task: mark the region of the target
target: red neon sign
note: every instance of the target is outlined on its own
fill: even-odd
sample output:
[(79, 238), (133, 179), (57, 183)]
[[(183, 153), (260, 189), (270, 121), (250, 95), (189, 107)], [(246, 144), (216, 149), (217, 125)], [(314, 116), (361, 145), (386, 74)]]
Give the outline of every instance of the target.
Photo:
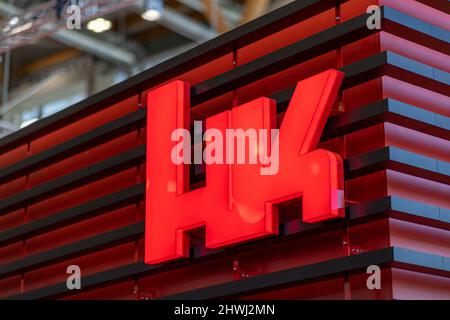
[[(303, 222), (312, 223), (343, 217), (343, 164), (340, 156), (332, 152), (316, 148), (344, 75), (337, 70), (330, 70), (299, 82), (291, 100), (279, 132), (279, 170), (277, 174), (264, 176), (260, 174), (261, 164), (243, 165), (212, 164), (206, 166), (206, 187), (189, 191), (189, 167), (183, 164), (176, 165), (172, 162), (171, 151), (177, 143), (171, 141), (171, 133), (179, 128), (189, 129), (190, 105), (190, 85), (180, 81), (174, 81), (150, 92), (148, 96), (146, 214), (145, 263), (155, 264), (189, 256), (189, 246), (188, 231), (206, 226), (206, 246), (213, 249), (279, 233), (277, 206), (295, 198), (302, 198)], [(207, 119), (206, 128), (214, 128), (224, 132), (230, 128), (276, 129), (276, 102), (267, 98), (260, 98)]]

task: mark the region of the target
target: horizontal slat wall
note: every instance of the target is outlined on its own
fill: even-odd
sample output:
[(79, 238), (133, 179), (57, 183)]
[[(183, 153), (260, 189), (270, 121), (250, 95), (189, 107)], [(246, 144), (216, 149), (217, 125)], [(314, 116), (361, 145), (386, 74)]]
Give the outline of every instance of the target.
[[(33, 298), (97, 298), (224, 297), (309, 297), (299, 283), (306, 280), (315, 288), (336, 288), (333, 297), (348, 298), (343, 289), (349, 284), (354, 298), (389, 298), (405, 296), (405, 291), (390, 290), (400, 281), (399, 271), (391, 272), (392, 266), (444, 279), (449, 277), (448, 236), (450, 227), (449, 144), (450, 111), (448, 62), (450, 48), (448, 44), (449, 32), (440, 12), (426, 1), (404, 1), (421, 11), (415, 13), (394, 1), (344, 1), (336, 7), (333, 1), (311, 1), (292, 4), (176, 58), (170, 63), (159, 66), (0, 141), (0, 297)], [(345, 220), (319, 225), (304, 225), (296, 218), (290, 219), (297, 207), (283, 208), (282, 236), (226, 250), (203, 250), (201, 238), (194, 241), (193, 258), (165, 266), (147, 266), (143, 264), (143, 236), (145, 169), (145, 140), (146, 94), (149, 89), (172, 79), (180, 79), (192, 83), (193, 118), (202, 118), (261, 96), (277, 99), (280, 122), (296, 81), (329, 68), (338, 68), (346, 73), (341, 93), (321, 139), (321, 147), (341, 154), (345, 162), (347, 216)], [(363, 287), (362, 274), (354, 274), (366, 264), (376, 264), (380, 255), (390, 288), (376, 296), (368, 296)], [(71, 264), (79, 264), (83, 272), (83, 292), (67, 292), (65, 268)], [(384, 4), (382, 31), (367, 30), (365, 10), (369, 4)], [(284, 277), (286, 284), (274, 283), (272, 279), (280, 279), (275, 272), (294, 272), (296, 267), (315, 271), (303, 279)], [(443, 260), (442, 265), (422, 266), (416, 257), (431, 253)], [(327, 272), (339, 260), (349, 268), (334, 272)], [(281, 293), (276, 287), (289, 284), (294, 289)], [(399, 250), (407, 247), (407, 262)], [(253, 285), (242, 281), (248, 277), (254, 278)], [(427, 232), (434, 235), (432, 240), (426, 237)], [(320, 280), (326, 276), (336, 280)]]

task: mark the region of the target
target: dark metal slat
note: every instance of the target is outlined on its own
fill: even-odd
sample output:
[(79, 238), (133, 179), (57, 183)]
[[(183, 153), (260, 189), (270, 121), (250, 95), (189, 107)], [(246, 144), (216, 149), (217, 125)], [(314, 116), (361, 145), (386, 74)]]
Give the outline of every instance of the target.
[(81, 169), (28, 190), (19, 193), (7, 198), (1, 200), (0, 205), (0, 215), (10, 210), (35, 202), (39, 199), (45, 198), (65, 191), (71, 188), (74, 188), (94, 179), (98, 179), (107, 175), (112, 172), (123, 170), (136, 165), (145, 158), (145, 145), (144, 145), (123, 153), (91, 166)]
[(105, 196), (63, 211), (19, 226), (15, 228), (0, 232), (0, 246), (4, 246), (17, 241), (44, 233), (57, 228), (63, 227), (75, 222), (105, 213), (106, 212), (120, 208), (133, 203), (144, 198), (145, 184), (140, 184)]

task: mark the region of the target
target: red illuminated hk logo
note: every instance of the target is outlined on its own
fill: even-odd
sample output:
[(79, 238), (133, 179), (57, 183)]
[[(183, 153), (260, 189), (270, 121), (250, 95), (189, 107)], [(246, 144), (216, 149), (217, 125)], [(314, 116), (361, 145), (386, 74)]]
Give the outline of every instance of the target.
[[(171, 140), (174, 131), (190, 128), (190, 85), (180, 81), (175, 81), (151, 91), (148, 97), (146, 214), (145, 263), (156, 264), (189, 256), (189, 232), (204, 226), (206, 231), (206, 247), (218, 248), (277, 234), (279, 228), (277, 207), (282, 204), (297, 199), (302, 200), (302, 220), (307, 223), (320, 222), (344, 216), (343, 203), (343, 163), (340, 156), (332, 152), (316, 148), (343, 78), (343, 74), (335, 70), (330, 70), (298, 83), (278, 133), (279, 153), (279, 167), (275, 175), (262, 175), (261, 170), (266, 164), (260, 162), (243, 164), (236, 162), (206, 164), (206, 187), (189, 191), (189, 166), (185, 163), (174, 163), (171, 155), (179, 142)], [(206, 119), (206, 129), (220, 130), (225, 137), (228, 129), (249, 129), (270, 131), (276, 128), (276, 102), (267, 98), (260, 98)], [(264, 139), (268, 145), (263, 148), (270, 155), (270, 139)]]

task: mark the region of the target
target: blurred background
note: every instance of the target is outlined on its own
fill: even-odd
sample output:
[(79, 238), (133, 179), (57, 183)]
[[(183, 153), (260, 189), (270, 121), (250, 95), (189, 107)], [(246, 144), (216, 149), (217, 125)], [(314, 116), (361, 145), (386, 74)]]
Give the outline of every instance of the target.
[(0, 137), (4, 136), (65, 108), (85, 98), (212, 38), (284, 5), (293, 0), (51, 0), (0, 0)]

